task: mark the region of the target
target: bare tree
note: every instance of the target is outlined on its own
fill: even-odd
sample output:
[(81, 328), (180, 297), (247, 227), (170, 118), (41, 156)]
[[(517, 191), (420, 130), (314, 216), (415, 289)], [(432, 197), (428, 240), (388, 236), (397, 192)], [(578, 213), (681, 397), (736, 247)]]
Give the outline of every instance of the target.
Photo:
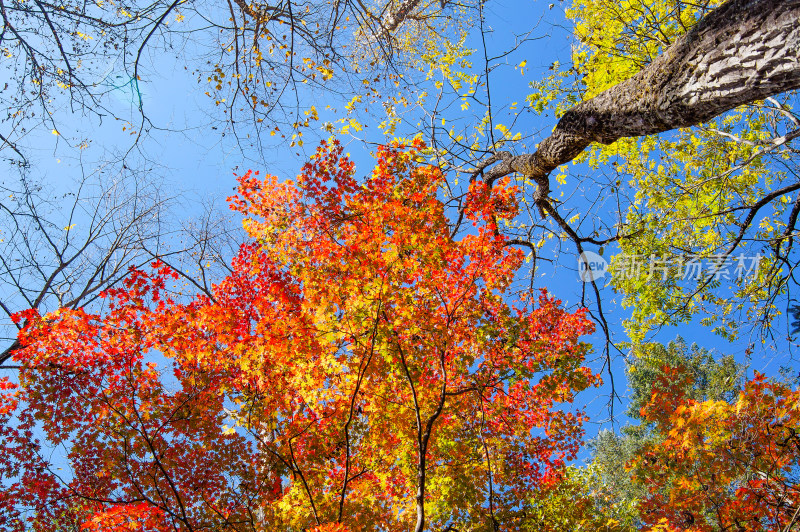
[(187, 219), (178, 221), (178, 230), (168, 247), (159, 254), (153, 256), (170, 267), (180, 275), (182, 284), (186, 287), (185, 295), (202, 294), (213, 299), (213, 286), (225, 275), (232, 273), (231, 260), (248, 238), (236, 213), (225, 208), (219, 203), (207, 199), (200, 202), (200, 214)]
[(85, 308), (90, 311), (102, 311), (101, 292), (119, 283), (132, 267), (141, 268), (156, 260), (175, 266), (195, 293), (199, 290), (211, 295), (211, 285), (232, 255), (231, 246), (241, 239), (229, 222), (208, 210), (198, 221), (181, 223), (171, 212), (177, 205), (179, 199), (165, 194), (155, 181), (129, 169), (123, 174), (106, 175), (101, 172), (85, 175), (72, 186), (62, 191), (24, 177), (10, 184), (0, 183), (3, 198), (0, 202), (0, 308), (5, 317), (0, 323), (0, 340), (7, 343), (0, 354), (0, 367), (8, 361), (19, 344), (10, 318), (14, 313), (30, 308), (46, 313), (61, 308)]

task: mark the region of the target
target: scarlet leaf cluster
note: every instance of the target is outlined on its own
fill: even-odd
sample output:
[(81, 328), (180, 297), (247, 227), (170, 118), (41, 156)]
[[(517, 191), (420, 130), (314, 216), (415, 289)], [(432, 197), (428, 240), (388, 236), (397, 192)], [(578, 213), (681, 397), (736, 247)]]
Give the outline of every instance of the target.
[(800, 461), (800, 392), (758, 374), (747, 383), (734, 401), (715, 400), (699, 401), (685, 396), (687, 373), (681, 368), (670, 368), (655, 388), (650, 402), (642, 408), (642, 415), (654, 425), (659, 438), (656, 443), (646, 445), (632, 465), (638, 481), (646, 485), (650, 495), (642, 502), (641, 519), (655, 530), (687, 530), (695, 532), (710, 532), (714, 530), (745, 530), (752, 531), (787, 530), (797, 520), (800, 485), (797, 476), (797, 465)]
[[(240, 178), (239, 194), (230, 200), (253, 238), (233, 261), (232, 272), (209, 296), (178, 304), (169, 297), (174, 273), (157, 262), (151, 272), (133, 271), (122, 286), (107, 292), (109, 308), (103, 316), (65, 310), (44, 317), (28, 312), (18, 360), (24, 366), (18, 398), (0, 410), (6, 416), (15, 408), (53, 444), (66, 446), (69, 475), (57, 479), (41, 468), (34, 482), (48, 482), (47, 509), (38, 507), (10, 529), (55, 530), (45, 514), (56, 511), (63, 524), (96, 530), (402, 530), (441, 527), (509, 526), (522, 520), (533, 489), (557, 481), (566, 461), (574, 458), (581, 442), (584, 415), (564, 407), (576, 394), (599, 380), (583, 363), (587, 348), (578, 338), (593, 331), (583, 312), (568, 313), (549, 295), (513, 294), (510, 287), (523, 258), (496, 230), (496, 223), (517, 213), (513, 188), (473, 185), (465, 214), (476, 226), (466, 237), (453, 240), (439, 195), (441, 171), (416, 163), (421, 145), (381, 147), (373, 175), (360, 180), (338, 144), (323, 145), (294, 182), (248, 173)], [(4, 512), (17, 511), (22, 490), (4, 485)], [(6, 478), (21, 476), (17, 469), (2, 471)]]

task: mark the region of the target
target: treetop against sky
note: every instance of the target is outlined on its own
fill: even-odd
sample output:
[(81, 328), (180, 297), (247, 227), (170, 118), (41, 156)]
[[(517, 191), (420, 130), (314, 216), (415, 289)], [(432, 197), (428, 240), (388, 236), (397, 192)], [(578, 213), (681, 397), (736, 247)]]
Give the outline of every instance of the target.
[[(736, 337), (743, 323), (755, 323), (763, 335), (778, 327), (791, 297), (793, 194), (791, 156), (796, 122), (778, 85), (792, 86), (793, 2), (732, 2), (681, 41), (679, 37), (717, 3), (696, 4), (644, 2), (622, 9), (612, 3), (595, 1), (539, 6), (402, 3), (371, 7), (346, 4), (286, 4), (271, 15), (260, 15), (246, 4), (215, 8), (188, 2), (142, 6), (99, 3), (90, 7), (65, 3), (56, 16), (27, 4), (9, 4), (6, 40), (10, 85), (4, 92), (11, 113), (3, 150), (25, 175), (26, 183), (6, 182), (10, 197), (25, 200), (9, 212), (9, 232), (28, 235), (16, 224), (32, 208), (25, 199), (44, 181), (47, 194), (68, 191), (75, 180), (98, 179), (141, 183), (145, 189), (163, 176), (183, 189), (207, 190), (221, 199), (233, 182), (224, 176), (256, 166), (288, 176), (320, 138), (335, 133), (349, 144), (356, 161), (375, 145), (397, 136), (423, 135), (432, 145), (426, 156), (448, 172), (444, 196), (456, 222), (469, 180), (480, 177), (489, 182), (515, 169), (523, 199), (523, 214), (502, 228), (512, 242), (528, 250), (532, 274), (545, 274), (540, 284), (590, 308), (609, 341), (625, 317), (626, 334), (640, 342), (665, 326), (701, 319), (727, 338)], [(76, 300), (59, 294), (77, 283), (75, 276), (52, 281), (70, 269), (58, 257), (87, 225), (65, 218), (46, 220), (53, 231), (23, 262), (34, 270), (42, 252), (48, 267), (33, 280), (17, 275), (9, 286), (9, 297), (23, 289), (34, 293), (9, 307), (9, 313), (34, 303), (52, 309), (65, 302), (78, 305), (106, 284), (83, 285)], [(641, 109), (668, 109), (670, 116), (642, 115), (645, 133), (687, 123), (762, 94), (775, 93), (760, 104), (752, 103), (698, 128), (583, 147), (593, 134), (576, 133), (575, 116), (601, 125), (604, 101)], [(680, 103), (681, 85), (668, 69), (684, 72), (692, 54), (671, 50), (692, 49), (703, 57), (703, 38), (733, 44), (729, 51), (718, 46), (719, 63), (704, 71), (743, 73), (747, 82), (718, 81), (686, 81), (686, 93), (697, 109)], [(182, 254), (171, 233), (191, 243), (208, 241), (211, 220), (189, 201), (181, 202), (190, 216), (203, 215), (207, 228), (185, 237), (185, 222), (176, 223), (144, 254), (170, 260)], [(611, 266), (602, 286), (555, 274), (554, 266), (580, 267), (575, 257), (585, 250), (599, 253)], [(765, 50), (745, 43), (746, 25), (775, 28), (768, 62), (758, 60)], [(715, 266), (737, 257), (760, 261), (757, 273), (723, 277)], [(724, 66), (728, 56), (759, 67), (757, 75)], [(646, 91), (660, 75), (678, 88)], [(594, 134), (601, 141), (637, 132), (629, 130)], [(579, 164), (549, 168), (574, 152)], [(25, 248), (9, 237), (9, 257)], [(706, 269), (689, 280), (687, 264)], [(170, 198), (163, 190), (146, 192), (147, 198)], [(629, 311), (600, 301), (620, 298)], [(661, 100), (636, 101), (639, 93), (660, 96)], [(23, 99), (26, 82), (40, 88)], [(628, 268), (640, 256), (645, 267)], [(181, 265), (190, 285), (195, 275)], [(728, 84), (740, 89), (720, 95)], [(210, 262), (190, 260), (194, 269)], [(590, 104), (575, 104), (603, 93)]]
[[(3, 381), (2, 522), (16, 529), (231, 529), (341, 530), (505, 529), (790, 530), (797, 521), (795, 339), (798, 191), (796, 93), (800, 80), (800, 0), (663, 1), (568, 0), (549, 3), (361, 2), (56, 2), (2, 0), (0, 46), (4, 76), (0, 150), (6, 170), (0, 181), (0, 300), (5, 318), (0, 364), (12, 379)], [(583, 448), (585, 422), (610, 416), (630, 425)], [(68, 473), (56, 473), (47, 449), (59, 446)], [(566, 466), (580, 453), (592, 460), (586, 466)]]
[[(611, 88), (591, 106), (607, 101), (639, 110), (668, 108), (671, 117), (639, 116), (659, 129), (682, 125), (748, 99), (785, 93), (776, 84), (792, 85), (793, 2), (732, 3), (737, 12), (718, 14), (712, 31), (696, 32), (743, 48), (718, 49), (720, 63), (708, 72), (722, 72), (728, 55), (763, 68), (745, 82), (725, 80), (723, 84), (742, 88), (720, 96), (713, 90), (697, 91), (703, 80), (686, 81), (687, 97), (698, 92), (714, 100), (694, 99), (695, 109), (680, 103), (680, 81), (667, 71), (691, 71), (669, 57), (692, 61), (689, 53), (674, 51), (649, 64), (718, 2), (696, 4), (640, 2), (625, 10), (607, 1), (538, 5), (402, 3), (356, 7), (349, 3), (283, 4), (260, 15), (244, 3), (210, 7), (192, 2), (138, 5), (95, 4), (91, 8), (65, 3), (56, 18), (25, 3), (9, 10), (7, 35), (9, 86), (3, 93), (12, 112), (3, 146), (12, 163), (36, 162), (28, 177), (56, 184), (94, 173), (102, 166), (111, 175), (167, 176), (189, 192), (203, 182), (220, 198), (233, 186), (229, 172), (257, 168), (290, 176), (319, 140), (335, 133), (347, 142), (355, 159), (394, 137), (421, 135), (431, 143), (430, 159), (448, 170), (448, 198), (457, 213), (467, 182), (479, 174), (488, 181), (515, 169), (526, 201), (526, 216), (509, 223), (507, 233), (529, 249), (533, 263), (544, 272), (558, 247), (571, 268), (581, 250), (605, 251), (628, 245), (627, 254), (704, 256), (741, 251), (756, 255), (746, 244), (773, 238), (760, 219), (777, 220), (792, 191), (784, 168), (795, 126), (783, 103), (776, 100), (725, 115), (724, 123), (667, 135), (639, 137), (635, 131), (587, 133), (575, 144), (561, 142), (574, 136), (575, 116), (601, 125), (605, 110), (574, 105)], [(774, 317), (772, 297), (787, 290), (786, 274), (776, 273), (787, 245), (764, 267), (765, 278), (748, 286), (730, 286), (744, 303), (726, 311), (720, 303), (702, 311), (705, 289), (695, 294), (672, 278), (661, 290), (649, 292), (643, 316), (630, 321), (629, 331), (639, 338), (655, 327), (703, 312), (715, 316), (722, 332), (736, 327), (718, 318), (751, 310), (768, 325)], [(788, 34), (772, 36), (771, 64), (759, 60), (760, 47), (750, 47), (736, 34), (737, 13), (758, 13), (748, 24), (765, 28), (771, 15)], [(629, 303), (644, 295), (633, 283), (618, 278), (615, 288)], [(583, 151), (589, 140), (608, 140), (620, 134), (635, 137)], [(636, 87), (656, 87), (658, 74), (679, 87), (648, 91)], [(23, 99), (18, 90), (27, 83), (40, 88)], [(719, 216), (694, 212), (716, 202)], [(578, 153), (578, 165), (550, 168)], [(693, 37), (689, 44), (702, 56), (705, 44)], [(639, 94), (661, 95), (662, 100), (636, 100)], [(677, 217), (660, 214), (663, 205), (676, 209)], [(609, 110), (614, 117), (637, 116), (629, 112)], [(743, 235), (731, 235), (737, 223), (745, 225)], [(662, 250), (648, 243), (654, 238), (667, 244)], [(672, 302), (657, 293), (676, 295)]]

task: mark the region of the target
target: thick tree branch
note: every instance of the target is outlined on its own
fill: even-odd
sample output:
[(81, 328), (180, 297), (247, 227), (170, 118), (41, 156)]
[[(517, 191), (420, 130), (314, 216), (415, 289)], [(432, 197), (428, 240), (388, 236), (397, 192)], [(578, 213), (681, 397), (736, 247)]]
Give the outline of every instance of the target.
[(486, 180), (493, 180), (517, 171), (533, 180), (539, 185), (534, 200), (540, 201), (549, 195), (549, 174), (557, 167), (571, 161), (593, 142), (609, 144), (621, 138), (648, 135), (701, 123), (736, 107), (800, 87), (800, 0), (731, 0), (710, 13), (688, 32), (679, 38), (649, 65), (633, 77), (574, 107), (563, 116), (550, 136), (542, 141), (535, 152), (504, 158), (502, 163), (483, 173)]
[(395, 11), (391, 9), (391, 4), (387, 4), (385, 9), (389, 12), (384, 15), (382, 20), (383, 32), (380, 37), (384, 38), (397, 29), (409, 16), (414, 9), (421, 4), (421, 0), (403, 0)]

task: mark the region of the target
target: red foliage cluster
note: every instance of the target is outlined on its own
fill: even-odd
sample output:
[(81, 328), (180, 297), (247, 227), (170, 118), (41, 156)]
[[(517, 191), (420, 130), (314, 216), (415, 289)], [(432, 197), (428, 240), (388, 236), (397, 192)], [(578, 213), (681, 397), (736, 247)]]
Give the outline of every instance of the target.
[[(6, 530), (47, 530), (80, 525), (89, 530), (336, 530), (420, 530), (427, 525), (461, 527), (519, 523), (533, 488), (556, 480), (566, 461), (574, 458), (581, 442), (583, 414), (565, 408), (576, 392), (596, 383), (598, 378), (582, 365), (587, 348), (578, 338), (593, 331), (583, 312), (568, 313), (546, 294), (513, 297), (510, 287), (523, 256), (507, 244), (494, 225), (517, 212), (513, 191), (504, 183), (490, 189), (473, 185), (465, 214), (477, 228), (459, 240), (452, 239), (439, 195), (442, 179), (439, 170), (416, 163), (421, 145), (381, 147), (375, 171), (364, 180), (356, 179), (353, 165), (336, 145), (321, 147), (295, 182), (244, 174), (231, 206), (245, 215), (245, 226), (253, 238), (233, 261), (233, 272), (207, 296), (180, 305), (169, 297), (175, 275), (159, 263), (150, 272), (132, 271), (123, 285), (107, 292), (108, 310), (102, 315), (64, 310), (43, 317), (28, 311), (17, 360), (23, 366), (17, 395), (4, 394), (0, 414), (4, 416), (2, 516)], [(38, 446), (26, 442), (36, 426), (50, 445), (66, 445), (69, 474), (55, 477)]]

